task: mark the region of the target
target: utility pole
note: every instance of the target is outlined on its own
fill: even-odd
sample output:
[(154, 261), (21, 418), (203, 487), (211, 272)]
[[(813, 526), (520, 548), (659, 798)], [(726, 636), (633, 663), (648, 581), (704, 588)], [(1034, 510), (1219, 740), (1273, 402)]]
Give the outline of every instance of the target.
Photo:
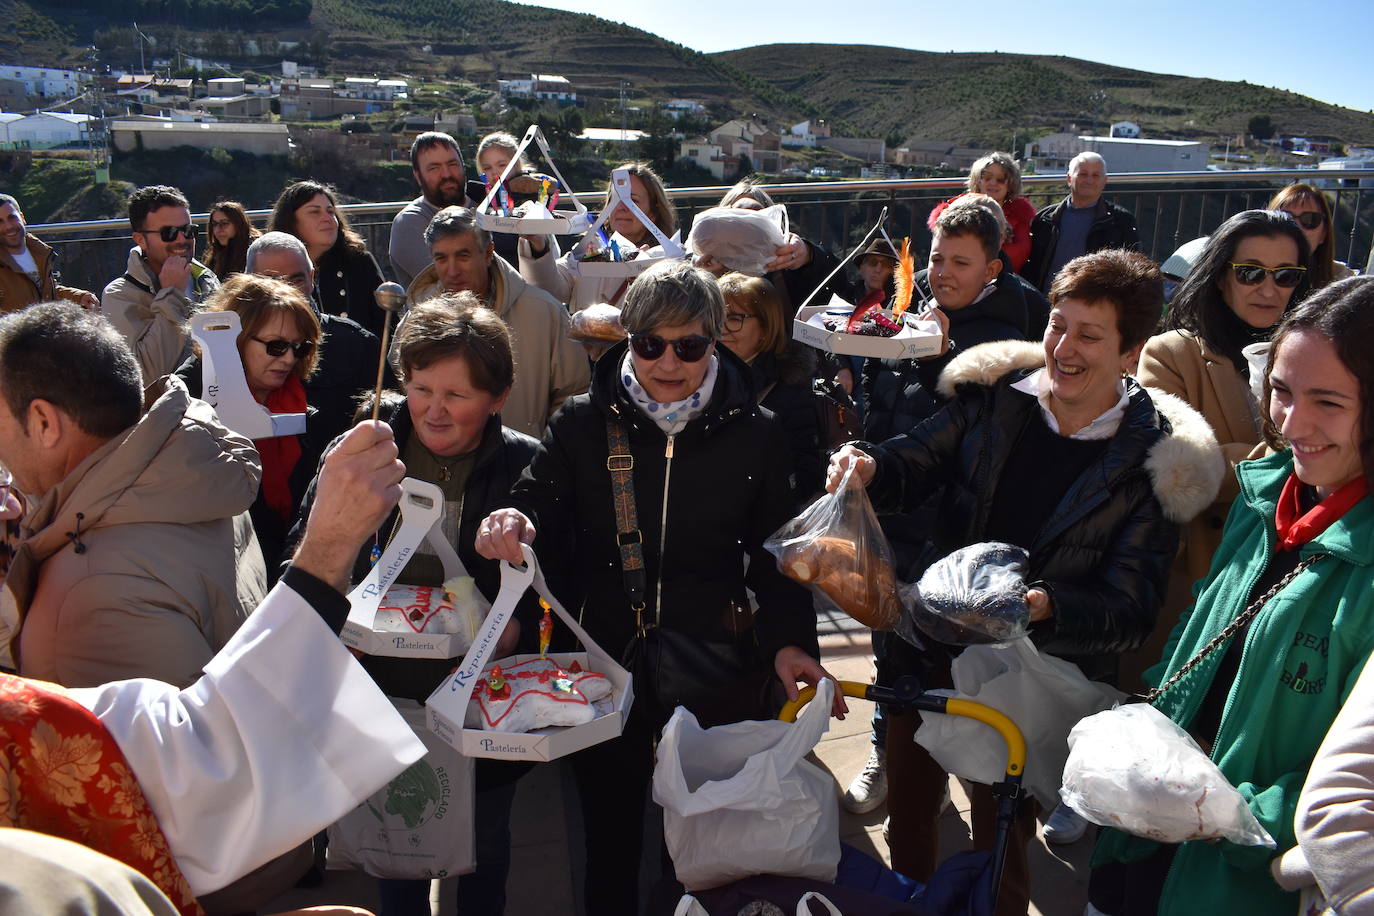
[(630, 84), (628, 80), (622, 79), (620, 83), (619, 99), (621, 122), (621, 141), (625, 141), (627, 125), (626, 98), (626, 89)]

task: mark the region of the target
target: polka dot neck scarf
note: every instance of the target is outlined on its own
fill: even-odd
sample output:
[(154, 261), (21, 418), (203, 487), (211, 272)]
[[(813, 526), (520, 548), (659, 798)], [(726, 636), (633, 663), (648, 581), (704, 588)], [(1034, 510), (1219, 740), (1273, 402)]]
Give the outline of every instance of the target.
[(653, 400), (636, 378), (631, 354), (626, 352), (620, 368), (620, 381), (634, 403), (667, 435), (675, 435), (683, 430), (689, 422), (702, 414), (711, 397), (718, 372), (718, 360), (715, 354), (710, 354), (706, 375), (699, 389), (681, 401), (663, 403)]

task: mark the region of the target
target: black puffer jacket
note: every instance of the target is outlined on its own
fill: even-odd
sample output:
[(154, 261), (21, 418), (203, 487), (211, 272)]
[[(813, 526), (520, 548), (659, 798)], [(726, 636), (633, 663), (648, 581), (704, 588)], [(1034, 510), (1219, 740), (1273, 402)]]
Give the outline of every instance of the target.
[[(1058, 244), (1062, 216), (1071, 199), (1067, 197), (1062, 201), (1039, 210), (1031, 224), (1032, 249), (1021, 273), (1035, 288), (1048, 292), (1046, 275)], [(1112, 248), (1138, 250), (1139, 246), (1137, 223), (1133, 214), (1111, 203), (1104, 198), (1099, 198), (1093, 220), (1087, 236), (1085, 254)]]
[[(474, 548), (478, 525), (491, 512), (509, 504), (511, 488), (529, 462), (539, 443), (523, 433), (501, 426), (499, 414), (489, 419), (484, 429), (475, 461), (463, 491), (462, 512), (455, 549), (482, 594), (490, 601), (495, 599), (500, 586), (499, 563), (479, 557)], [(454, 667), (452, 660), (365, 656), (363, 666), (387, 695), (424, 701)], [(522, 645), (531, 648), (540, 612), (534, 595), (529, 592), (516, 610), (522, 625)], [(403, 400), (388, 419), (402, 455), (414, 430), (407, 405)], [(292, 546), (300, 540), (315, 496), (316, 481), (312, 481), (301, 508), (300, 521), (290, 535)], [(363, 580), (371, 566), (370, 553), (375, 541), (370, 538), (360, 549), (353, 571), (353, 583)], [(398, 510), (394, 510), (378, 530), (376, 542), (384, 546), (396, 525)], [(325, 450), (326, 456), (338, 441)]]
[(789, 341), (781, 354), (762, 353), (750, 364), (755, 390), (762, 397), (760, 404), (774, 415), (785, 431), (790, 445), (798, 508), (810, 502), (823, 488), (826, 458), (823, 454), (816, 409), (816, 397), (812, 385), (817, 366), (816, 350), (794, 341)]
[[(1112, 677), (1117, 653), (1138, 647), (1154, 626), (1183, 523), (1211, 503), (1224, 471), (1220, 450), (1203, 418), (1179, 399), (1126, 380), (1130, 403), (1106, 450), (1068, 490), (1032, 545), (1030, 576), (1050, 593), (1054, 616), (1032, 627), (1038, 647), (1078, 663), (1089, 677)], [(940, 392), (955, 395), (945, 408), (919, 427), (884, 444), (865, 447), (878, 461), (878, 472), (868, 491), (879, 511), (919, 505), (933, 488), (944, 487), (938, 521), (929, 539), (926, 565), (958, 548), (982, 541), (1002, 470), (1023, 427), (1040, 409), (1038, 400), (1009, 386), (1043, 364), (1043, 351), (1036, 344), (1004, 342), (968, 350), (941, 375)]]
[[(872, 441), (879, 441), (908, 431), (938, 410), (943, 401), (930, 391), (944, 366), (959, 352), (980, 344), (1000, 340), (1038, 340), (1042, 336), (1049, 311), (1048, 303), (1042, 295), (1016, 274), (1004, 269), (995, 282), (993, 292), (981, 300), (961, 309), (944, 311), (949, 321), (950, 351), (941, 360), (865, 360), (863, 382), (866, 401), (865, 436)], [(915, 282), (922, 304), (913, 304), (912, 308), (919, 310), (934, 301), (926, 269), (916, 273)]]
[(762, 548), (763, 540), (794, 515), (788, 444), (781, 426), (757, 407), (748, 367), (725, 348), (718, 346), (719, 370), (708, 409), (671, 440), (630, 400), (617, 376), (628, 344), (620, 342), (595, 364), (590, 392), (571, 398), (556, 414), (528, 469), (514, 487), (512, 505), (532, 518), (538, 533), (534, 546), (551, 587), (605, 651), (619, 658), (634, 634), (634, 617), (624, 588), (608, 459), (607, 420), (614, 417), (628, 426), (638, 518), (647, 573), (645, 620), (706, 640), (727, 642), (749, 638), (748, 587), (756, 596), (759, 607), (751, 623), (760, 666), (771, 670), (776, 651), (791, 644), (817, 655), (816, 620), (808, 592), (778, 572), (773, 557)]

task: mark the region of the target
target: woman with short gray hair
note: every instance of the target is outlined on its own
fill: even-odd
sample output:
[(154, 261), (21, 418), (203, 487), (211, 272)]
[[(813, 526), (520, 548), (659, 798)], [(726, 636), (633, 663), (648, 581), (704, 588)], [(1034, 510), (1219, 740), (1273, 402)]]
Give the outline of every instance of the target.
[[(827, 676), (819, 663), (814, 610), (806, 590), (781, 575), (762, 541), (794, 514), (787, 436), (770, 415), (758, 409), (748, 367), (718, 343), (724, 324), (724, 301), (712, 275), (681, 261), (652, 266), (629, 287), (621, 315), (629, 336), (595, 363), (591, 391), (569, 400), (555, 417), (528, 470), (512, 490), (512, 507), (491, 513), (478, 529), (477, 551), (487, 557), (522, 563), (521, 544), (533, 544), (549, 583), (564, 605), (581, 609), (582, 625), (605, 651), (624, 660), (635, 676), (635, 702), (622, 736), (570, 757), (581, 791), (587, 848), (586, 912), (601, 914), (637, 914), (638, 860), (642, 834), (655, 737), (676, 705), (685, 705), (706, 725), (773, 716), (780, 693), (796, 696), (798, 680), (814, 683)], [(622, 568), (620, 532), (639, 531), (642, 570)], [(713, 670), (690, 666), (666, 675), (675, 646), (712, 661)]]

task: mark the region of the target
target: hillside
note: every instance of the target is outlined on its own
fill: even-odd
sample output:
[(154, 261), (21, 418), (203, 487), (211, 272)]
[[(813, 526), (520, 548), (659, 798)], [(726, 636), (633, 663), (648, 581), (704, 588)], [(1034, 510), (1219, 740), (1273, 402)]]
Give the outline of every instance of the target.
[[(713, 118), (755, 113), (778, 124), (820, 116), (845, 133), (1007, 146), (1013, 139), (1074, 125), (1081, 129), (1125, 119), (1139, 122), (1148, 135), (1218, 140), (1244, 132), (1250, 116), (1267, 113), (1284, 133), (1339, 137), (1349, 143), (1374, 143), (1374, 115), (1332, 106), (1294, 93), (1243, 83), (1156, 74), (1063, 57), (980, 53), (937, 53), (853, 45), (777, 44), (706, 55), (631, 27), (589, 15), (488, 0), (132, 0), (0, 0), (0, 15), (10, 27), (0, 34), (0, 60), (136, 67), (140, 48), (158, 56), (180, 51), (266, 71), (286, 56), (340, 73), (402, 74), (413, 79), (447, 78), (489, 87), (494, 80), (539, 72), (564, 74), (577, 85), (581, 97), (618, 97), (622, 80), (629, 81), (629, 102), (646, 107), (667, 97), (697, 97), (711, 106)], [(134, 37), (129, 20), (135, 14), (151, 46)], [(212, 28), (225, 21), (253, 23), (252, 30)], [(249, 38), (258, 43), (258, 57), (249, 56)]]
[(1244, 133), (1250, 116), (1268, 113), (1284, 133), (1338, 136), (1352, 144), (1374, 142), (1374, 115), (1333, 106), (1295, 93), (1245, 83), (1157, 74), (1064, 57), (984, 53), (935, 53), (884, 47), (778, 43), (712, 55), (767, 82), (784, 93), (801, 95), (868, 135), (947, 139), (969, 144), (1006, 144), (1014, 131), (1022, 138), (1075, 122), (1081, 130), (1125, 119), (1137, 122), (1148, 136), (1204, 139)]

